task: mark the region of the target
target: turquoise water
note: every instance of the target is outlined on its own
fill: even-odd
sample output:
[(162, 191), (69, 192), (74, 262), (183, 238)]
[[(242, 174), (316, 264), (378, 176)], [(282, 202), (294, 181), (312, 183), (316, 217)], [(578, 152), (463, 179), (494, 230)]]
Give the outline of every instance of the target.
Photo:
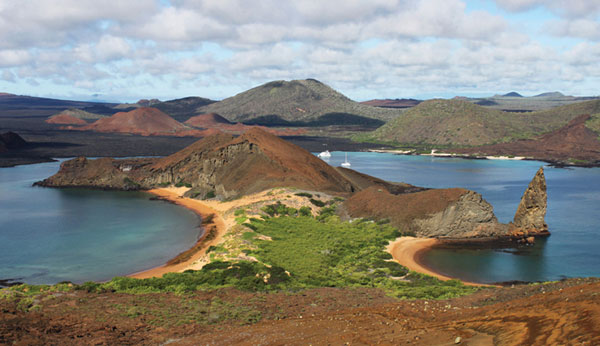
[(43, 179), (55, 173), (59, 167), (59, 163), (44, 163), (10, 168), (0, 168), (0, 279), (17, 279), (31, 284), (54, 283), (62, 281), (82, 282), (92, 280), (98, 281), (147, 269), (163, 264), (177, 254), (191, 247), (201, 234), (200, 221), (196, 214), (184, 208), (161, 201), (151, 201), (148, 193), (132, 192), (98, 191), (78, 189), (56, 189), (31, 186), (33, 182)]
[[(142, 193), (32, 187), (32, 183), (54, 174), (58, 170), (59, 163), (45, 163), (0, 169), (0, 279), (16, 278), (29, 283), (54, 283), (66, 280), (77, 282), (92, 280), (105, 280), (160, 265), (195, 242), (200, 233), (198, 216), (186, 209), (160, 201), (151, 201), (148, 194)], [(546, 217), (552, 236), (534, 246), (511, 250), (435, 250), (428, 253), (425, 260), (428, 265), (448, 275), (479, 282), (494, 282), (515, 280), (532, 281), (554, 280), (566, 277), (600, 276), (600, 168), (561, 169), (546, 167), (548, 191), (548, 212)], [(448, 159), (373, 153), (349, 152), (348, 157), (353, 169), (388, 180), (435, 188), (464, 187), (477, 191), (492, 204), (500, 221), (507, 222), (512, 219), (523, 192), (542, 162)], [(329, 163), (337, 167), (344, 159), (344, 153), (334, 152)]]
[[(470, 160), (450, 158), (437, 158), (361, 152), (349, 153), (348, 158), (355, 170), (391, 181), (401, 181), (420, 186), (436, 188), (464, 187), (481, 193), (485, 199), (493, 205), (495, 213), (501, 222), (511, 221), (524, 191), (540, 166), (545, 166), (548, 191), (548, 207), (546, 221), (552, 234), (547, 240), (539, 240), (535, 246), (501, 250), (432, 250), (423, 258), (427, 265), (447, 275), (466, 280), (489, 283), (515, 280), (530, 281), (544, 281), (572, 277), (600, 276), (600, 168), (552, 168), (541, 162), (533, 161)], [(344, 159), (344, 152), (333, 152), (329, 163), (337, 167)]]

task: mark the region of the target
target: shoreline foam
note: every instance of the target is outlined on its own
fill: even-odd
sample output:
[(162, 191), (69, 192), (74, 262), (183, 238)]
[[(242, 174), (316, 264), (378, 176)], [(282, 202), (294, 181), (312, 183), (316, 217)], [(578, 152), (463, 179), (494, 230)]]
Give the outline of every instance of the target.
[(423, 264), (422, 258), (426, 252), (432, 249), (435, 245), (439, 243), (439, 239), (431, 238), (401, 237), (389, 243), (386, 250), (392, 255), (393, 259), (410, 270), (435, 277), (443, 281), (454, 279), (461, 281), (464, 284), (470, 286), (494, 286), (492, 285), (465, 281), (447, 276), (435, 271), (431, 268)]

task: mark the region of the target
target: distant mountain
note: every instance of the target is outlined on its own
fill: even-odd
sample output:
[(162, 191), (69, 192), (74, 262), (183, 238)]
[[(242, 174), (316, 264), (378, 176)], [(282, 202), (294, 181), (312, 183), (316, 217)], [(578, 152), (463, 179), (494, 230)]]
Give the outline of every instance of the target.
[(89, 123), (88, 122), (82, 119), (66, 113), (62, 112), (60, 113), (55, 115), (45, 120), (45, 122), (50, 124), (73, 125), (86, 125)]
[(422, 102), (421, 100), (411, 99), (372, 99), (374, 100), (364, 101), (360, 103), (363, 104), (376, 107), (387, 108), (408, 108), (413, 107), (417, 105)]
[(215, 113), (209, 113), (207, 114), (203, 114), (192, 117), (185, 121), (185, 124), (196, 127), (205, 128), (209, 128), (219, 126), (224, 124), (229, 125), (234, 124), (223, 117)]
[(600, 113), (600, 100), (588, 101), (537, 112), (521, 113), (504, 112), (476, 105), (468, 101), (456, 100), (428, 100), (408, 110), (400, 117), (390, 122), (373, 132), (370, 136), (370, 140), (390, 142), (412, 145), (420, 145), (425, 144), (459, 146), (478, 146), (492, 143), (507, 142), (524, 138), (532, 138), (537, 135), (555, 130), (565, 125), (571, 120), (583, 114), (593, 114)]
[(501, 96), (505, 97), (523, 97), (522, 95), (518, 93), (513, 91), (514, 92), (510, 92)]
[(49, 118), (44, 122), (52, 124), (77, 125), (86, 125), (88, 122), (85, 120), (95, 120), (105, 118), (105, 116), (88, 112), (80, 109), (72, 108), (56, 114)]
[(519, 95), (511, 95), (512, 93), (485, 98), (467, 98), (466, 100), (479, 105), (494, 109), (515, 112), (526, 112), (546, 110), (556, 107), (567, 105), (590, 100), (598, 99), (598, 97), (578, 97), (565, 95), (559, 92), (547, 92), (534, 96), (526, 97)]
[(184, 121), (188, 119), (192, 116), (197, 115), (197, 108), (208, 105), (217, 102), (212, 100), (204, 98), (198, 97), (186, 97), (184, 98), (176, 99), (158, 103), (152, 106), (168, 114), (174, 118), (179, 121)]
[(69, 108), (82, 108), (99, 106), (112, 108), (115, 104), (77, 101), (64, 100), (45, 98), (7, 94), (6, 93), (0, 96), (0, 117), (7, 116), (7, 117), (26, 116), (35, 116), (46, 117), (52, 115)]
[(489, 155), (507, 155), (531, 157), (552, 161), (578, 163), (578, 161), (582, 161), (586, 163), (595, 163), (600, 161), (600, 142), (598, 139), (598, 133), (589, 128), (586, 124), (590, 119), (590, 114), (583, 114), (573, 119), (566, 125), (554, 131), (545, 134), (536, 139), (515, 141), (508, 143), (503, 143), (475, 148), (458, 149), (457, 152), (461, 153)]
[(119, 112), (110, 117), (100, 119), (93, 123), (78, 129), (100, 132), (111, 132), (137, 134), (145, 136), (154, 135), (183, 136), (198, 135), (198, 132), (179, 122), (169, 116), (156, 108), (146, 107), (142, 107), (128, 112)]
[(197, 113), (217, 113), (232, 121), (250, 124), (293, 126), (359, 125), (376, 127), (400, 114), (397, 110), (373, 107), (353, 101), (326, 85), (313, 79), (305, 80), (281, 81), (270, 82), (221, 101), (198, 108)]
[(546, 92), (534, 96), (532, 97), (536, 97), (557, 98), (565, 97), (565, 95), (560, 92)]

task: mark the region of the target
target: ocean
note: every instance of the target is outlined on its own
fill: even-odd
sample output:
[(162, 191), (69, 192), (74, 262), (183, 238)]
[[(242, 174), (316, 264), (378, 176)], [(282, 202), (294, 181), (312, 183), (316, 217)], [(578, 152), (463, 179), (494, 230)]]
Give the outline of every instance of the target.
[(32, 284), (51, 284), (63, 281), (80, 282), (108, 280), (115, 276), (122, 276), (161, 265), (196, 242), (201, 233), (199, 217), (190, 210), (162, 201), (150, 200), (151, 194), (139, 192), (124, 192), (32, 187), (33, 183), (48, 177), (58, 171), (59, 163), (53, 162), (0, 169), (0, 280), (12, 279)]
[[(544, 166), (547, 183), (548, 205), (546, 220), (552, 235), (546, 239), (538, 240), (534, 246), (515, 249), (452, 250), (438, 249), (430, 251), (423, 259), (426, 265), (446, 275), (470, 281), (486, 283), (513, 281), (549, 281), (572, 277), (600, 276), (600, 184), (600, 168), (553, 168), (543, 162), (535, 161), (500, 160), (472, 160), (456, 158), (434, 158), (426, 156), (411, 156), (364, 152), (348, 152), (348, 159), (355, 170), (387, 180), (434, 188), (464, 187), (480, 193), (494, 207), (494, 211), (500, 222), (511, 222), (523, 193), (539, 167)], [(337, 167), (344, 159), (344, 152), (333, 152), (329, 163)]]
[[(115, 276), (128, 274), (160, 265), (191, 246), (201, 233), (198, 216), (185, 208), (161, 201), (150, 200), (150, 195), (139, 192), (123, 192), (33, 187), (32, 183), (54, 174), (59, 169), (59, 162), (0, 168), (0, 279), (15, 279), (33, 284), (108, 280)], [(437, 249), (431, 251), (423, 258), (427, 265), (447, 275), (471, 281), (488, 283), (510, 281), (547, 281), (570, 277), (600, 276), (600, 168), (553, 168), (537, 161), (470, 160), (454, 158), (437, 158), (364, 152), (348, 152), (348, 159), (355, 170), (387, 180), (435, 188), (462, 187), (479, 192), (493, 207), (500, 222), (508, 222), (512, 220), (522, 194), (540, 166), (544, 166), (548, 189), (548, 210), (546, 218), (552, 236), (531, 246), (516, 249), (454, 250)], [(344, 152), (333, 152), (329, 164), (338, 167), (344, 160)]]

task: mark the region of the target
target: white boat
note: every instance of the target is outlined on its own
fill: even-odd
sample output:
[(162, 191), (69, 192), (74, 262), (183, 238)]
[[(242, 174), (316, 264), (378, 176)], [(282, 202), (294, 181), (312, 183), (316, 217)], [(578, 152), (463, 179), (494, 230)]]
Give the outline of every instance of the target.
[(348, 163), (347, 154), (346, 152), (345, 154), (345, 161), (342, 163), (341, 164), (342, 167), (347, 168), (351, 167), (351, 165), (349, 161)]
[(327, 150), (323, 152), (322, 152), (317, 155), (320, 158), (330, 158), (331, 156), (330, 152)]

